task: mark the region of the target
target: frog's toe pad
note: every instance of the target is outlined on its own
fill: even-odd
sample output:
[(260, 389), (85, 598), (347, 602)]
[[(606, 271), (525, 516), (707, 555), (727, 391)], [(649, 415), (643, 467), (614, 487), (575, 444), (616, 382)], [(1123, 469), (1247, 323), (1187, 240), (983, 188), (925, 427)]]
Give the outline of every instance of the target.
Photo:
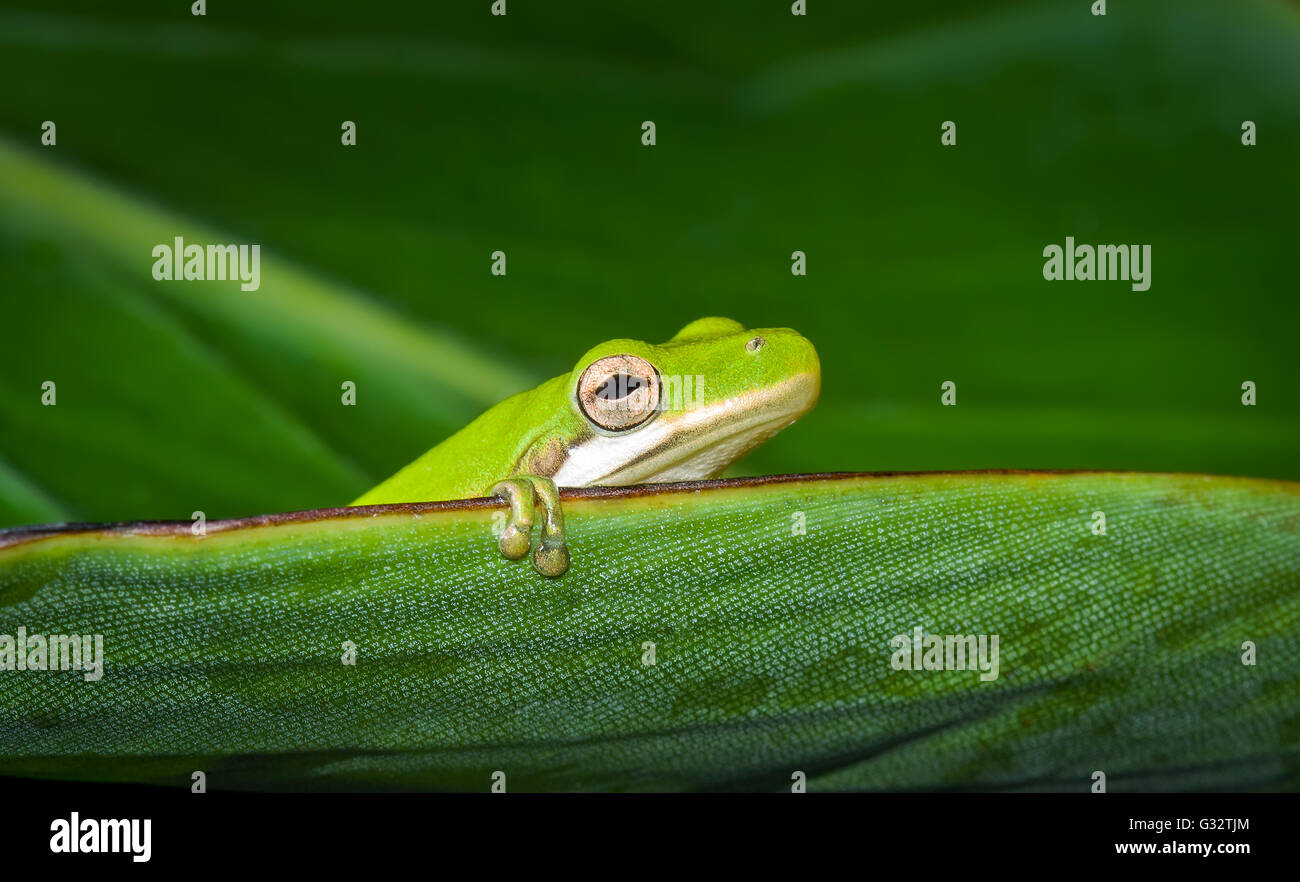
[(531, 543), (530, 530), (521, 529), (518, 525), (510, 523), (502, 533), (499, 540), (499, 548), (502, 555), (510, 560), (519, 560), (524, 558), (528, 553)]
[(509, 508), (507, 523), (499, 538), (499, 548), (502, 555), (511, 560), (519, 560), (527, 556), (531, 543), (531, 532), (538, 510), (543, 516), (540, 540), (533, 553), (533, 565), (538, 572), (549, 577), (559, 577), (570, 567), (570, 557), (565, 542), (565, 531), (558, 489), (549, 478), (526, 475), (499, 481), (492, 489), (492, 494), (505, 500)]
[(544, 543), (539, 543), (533, 554), (533, 566), (542, 575), (553, 578), (560, 576), (569, 569), (570, 561), (569, 551), (563, 543), (557, 546)]

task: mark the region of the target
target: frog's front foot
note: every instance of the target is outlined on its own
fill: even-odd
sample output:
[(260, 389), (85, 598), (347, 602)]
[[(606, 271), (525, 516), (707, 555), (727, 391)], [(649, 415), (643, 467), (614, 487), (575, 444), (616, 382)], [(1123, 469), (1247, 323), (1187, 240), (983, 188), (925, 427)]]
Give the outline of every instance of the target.
[(551, 479), (528, 474), (503, 480), (492, 487), (492, 494), (503, 498), (509, 505), (509, 518), (499, 540), (500, 551), (507, 559), (520, 560), (527, 554), (531, 545), (531, 534), (536, 509), (540, 506), (542, 517), (541, 537), (533, 553), (533, 565), (538, 572), (547, 577), (559, 577), (569, 568), (570, 557), (565, 540), (565, 531), (558, 489)]

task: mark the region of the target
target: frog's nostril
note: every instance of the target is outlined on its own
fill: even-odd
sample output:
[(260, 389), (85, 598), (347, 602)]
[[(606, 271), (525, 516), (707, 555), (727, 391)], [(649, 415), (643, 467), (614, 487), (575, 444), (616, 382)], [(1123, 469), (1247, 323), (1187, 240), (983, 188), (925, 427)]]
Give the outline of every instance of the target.
[(746, 347), (747, 351), (752, 352), (756, 352), (762, 349), (766, 344), (765, 338), (761, 336), (755, 336), (747, 342)]

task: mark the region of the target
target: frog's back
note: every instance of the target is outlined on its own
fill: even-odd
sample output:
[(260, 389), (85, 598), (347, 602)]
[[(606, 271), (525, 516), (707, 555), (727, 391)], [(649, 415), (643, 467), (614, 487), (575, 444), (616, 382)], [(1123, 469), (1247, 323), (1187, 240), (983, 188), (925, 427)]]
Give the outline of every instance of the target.
[(355, 500), (350, 505), (362, 505), (449, 500), (491, 495), (491, 487), (504, 477), (514, 474), (538, 437), (551, 428), (533, 412), (539, 400), (548, 400), (563, 384), (565, 377), (558, 377), (532, 390), (520, 393), (498, 403), (457, 432)]

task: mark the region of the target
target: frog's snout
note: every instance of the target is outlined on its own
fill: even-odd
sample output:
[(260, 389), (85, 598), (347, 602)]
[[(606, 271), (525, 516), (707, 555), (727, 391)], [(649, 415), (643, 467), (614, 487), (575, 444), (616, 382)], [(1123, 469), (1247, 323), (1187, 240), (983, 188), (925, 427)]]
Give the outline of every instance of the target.
[(745, 345), (746, 355), (755, 359), (757, 369), (763, 374), (771, 374), (766, 380), (767, 385), (774, 390), (778, 400), (772, 402), (795, 419), (814, 407), (820, 393), (821, 377), (820, 361), (814, 346), (807, 338), (790, 328), (750, 330)]

